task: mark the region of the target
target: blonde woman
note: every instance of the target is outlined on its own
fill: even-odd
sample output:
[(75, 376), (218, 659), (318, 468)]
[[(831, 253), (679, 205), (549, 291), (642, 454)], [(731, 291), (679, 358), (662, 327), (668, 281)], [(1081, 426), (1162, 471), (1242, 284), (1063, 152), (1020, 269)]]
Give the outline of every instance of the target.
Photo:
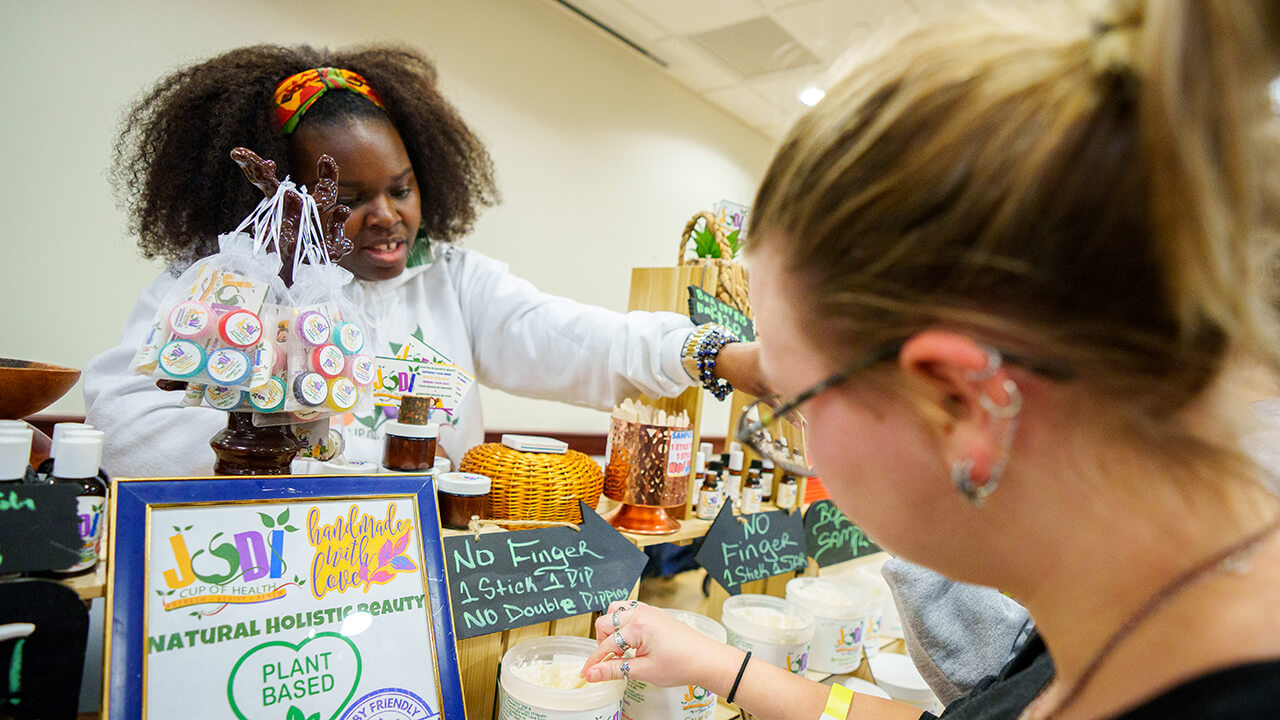
[[(841, 507), (888, 550), (961, 581), (1001, 588), (1029, 608), (1038, 633), (1001, 672), (946, 708), (946, 718), (1280, 718), (1280, 503), (1239, 448), (1250, 401), (1273, 391), (1279, 346), (1272, 277), (1276, 202), (1263, 187), (1272, 155), (1267, 84), (1279, 71), (1272, 41), (1280, 32), (1276, 3), (1239, 0), (1153, 0), (1123, 4), (1077, 30), (1057, 23), (1022, 31), (972, 24), (917, 34), (851, 75), (793, 128), (770, 168), (755, 202), (750, 259), (764, 375), (785, 397), (777, 414), (805, 413), (809, 459)], [(617, 605), (597, 623), (601, 647), (583, 670), (587, 679), (628, 676), (660, 684), (699, 683), (762, 718), (900, 718), (920, 716), (914, 708), (860, 695), (852, 698), (693, 634), (651, 607)], [(740, 434), (765, 452), (762, 423), (748, 422)]]

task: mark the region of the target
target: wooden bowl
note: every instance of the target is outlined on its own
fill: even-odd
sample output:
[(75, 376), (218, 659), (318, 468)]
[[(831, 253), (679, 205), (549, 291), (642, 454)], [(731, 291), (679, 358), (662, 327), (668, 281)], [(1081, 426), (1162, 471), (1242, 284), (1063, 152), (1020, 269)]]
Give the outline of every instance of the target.
[(81, 374), (80, 370), (44, 363), (6, 358), (0, 358), (0, 419), (21, 419), (45, 409), (65, 394), (76, 382)]

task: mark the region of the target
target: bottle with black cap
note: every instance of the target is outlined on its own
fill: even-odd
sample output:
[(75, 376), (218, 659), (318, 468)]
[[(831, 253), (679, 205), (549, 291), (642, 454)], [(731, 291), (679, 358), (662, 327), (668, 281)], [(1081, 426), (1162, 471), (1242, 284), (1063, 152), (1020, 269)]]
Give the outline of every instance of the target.
[(741, 508), (743, 513), (756, 513), (760, 511), (762, 498), (762, 484), (761, 480), (762, 464), (760, 460), (756, 459), (750, 462), (749, 468), (740, 493), (741, 499)]
[(98, 561), (100, 544), (105, 517), (107, 489), (105, 483), (98, 477), (102, 451), (102, 431), (87, 431), (62, 438), (57, 456), (54, 462), (51, 479), (54, 484), (65, 483), (77, 485), (79, 489), (77, 501), (81, 542), (80, 560), (73, 565), (55, 572), (64, 575), (85, 574), (93, 570)]

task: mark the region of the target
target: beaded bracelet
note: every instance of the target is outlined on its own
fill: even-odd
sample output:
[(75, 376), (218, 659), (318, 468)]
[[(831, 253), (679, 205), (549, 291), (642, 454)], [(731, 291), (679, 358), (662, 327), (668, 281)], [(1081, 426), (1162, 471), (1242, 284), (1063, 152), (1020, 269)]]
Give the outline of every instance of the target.
[(726, 329), (717, 326), (704, 340), (695, 351), (695, 357), (699, 373), (699, 379), (704, 387), (718, 400), (724, 400), (733, 390), (732, 385), (725, 379), (715, 377), (714, 370), (718, 356), (724, 346), (737, 340)]

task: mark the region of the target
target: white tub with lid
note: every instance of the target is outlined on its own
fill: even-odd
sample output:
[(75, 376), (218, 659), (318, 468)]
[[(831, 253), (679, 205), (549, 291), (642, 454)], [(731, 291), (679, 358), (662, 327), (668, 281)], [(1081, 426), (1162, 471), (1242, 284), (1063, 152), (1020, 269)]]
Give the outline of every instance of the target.
[[(627, 720), (708, 720), (714, 717), (717, 694), (695, 685), (682, 685), (674, 687), (663, 687), (631, 679), (627, 684), (622, 703), (622, 719)], [(696, 613), (675, 609), (663, 609), (668, 613), (719, 643), (727, 642), (726, 628), (710, 618)]]
[(730, 645), (752, 652), (753, 656), (797, 674), (803, 673), (807, 667), (810, 644), (814, 636), (815, 624), (812, 614), (795, 604), (775, 597), (758, 594), (743, 594), (728, 598), (723, 604), (721, 621), (727, 632), (727, 640)]
[(786, 583), (786, 599), (809, 611), (815, 618), (815, 631), (809, 654), (809, 668), (830, 673), (851, 673), (861, 664), (863, 641), (867, 630), (869, 613), (875, 598), (873, 592), (845, 578), (833, 577), (798, 577)]
[(595, 641), (587, 638), (567, 636), (546, 636), (523, 641), (511, 647), (504, 655), (501, 662), (498, 720), (620, 720), (622, 695), (626, 684), (622, 679), (589, 684), (578, 675), (587, 658), (598, 647)]

